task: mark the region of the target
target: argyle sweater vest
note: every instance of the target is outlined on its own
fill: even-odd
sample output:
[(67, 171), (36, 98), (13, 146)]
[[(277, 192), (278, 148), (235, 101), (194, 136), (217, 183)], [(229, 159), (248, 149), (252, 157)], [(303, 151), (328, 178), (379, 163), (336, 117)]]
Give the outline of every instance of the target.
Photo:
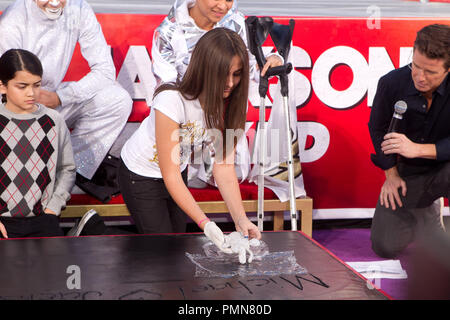
[[(74, 170), (73, 157), (67, 128), (64, 121), (56, 111), (40, 106), (36, 112), (29, 114), (16, 114), (11, 112), (2, 104), (0, 110), (0, 215), (8, 217), (26, 217), (42, 215), (44, 209), (48, 207), (59, 214), (61, 209), (70, 197), (71, 184), (73, 180)], [(55, 181), (57, 176), (68, 181), (59, 184), (62, 188), (56, 189)], [(65, 156), (65, 165), (61, 167), (61, 152), (69, 152)], [(70, 171), (65, 175), (58, 174), (62, 169)], [(65, 145), (69, 142), (69, 149)], [(51, 202), (53, 208), (48, 206)]]

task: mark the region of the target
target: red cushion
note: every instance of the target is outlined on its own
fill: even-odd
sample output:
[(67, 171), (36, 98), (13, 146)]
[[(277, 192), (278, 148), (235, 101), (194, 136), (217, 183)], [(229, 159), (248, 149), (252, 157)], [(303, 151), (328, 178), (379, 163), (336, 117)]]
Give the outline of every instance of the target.
[(149, 115), (150, 111), (150, 109), (146, 102), (147, 101), (134, 101), (132, 111), (129, 117), (128, 122), (141, 122)]
[[(197, 189), (191, 188), (189, 189), (193, 196), (196, 201), (223, 201), (223, 199), (219, 192), (217, 188), (210, 186), (205, 187), (207, 188)], [(258, 189), (256, 184), (245, 181), (239, 185), (240, 187), (241, 195), (243, 200), (258, 200)], [(269, 189), (265, 188), (264, 193), (264, 199), (275, 199), (276, 195)]]
[[(191, 188), (189, 189), (193, 196), (196, 201), (223, 201), (223, 200), (217, 188), (211, 186), (207, 186), (206, 188), (199, 189)], [(241, 195), (243, 200), (258, 200), (258, 189), (256, 184), (246, 181), (242, 183), (241, 182), (240, 187)], [(89, 195), (85, 194), (72, 194), (71, 199), (68, 203), (68, 205), (93, 205), (102, 204), (102, 202)], [(107, 204), (123, 204), (124, 202), (122, 196), (123, 195), (119, 195), (112, 198)], [(269, 189), (265, 188), (264, 193), (264, 199), (276, 199), (276, 195)]]

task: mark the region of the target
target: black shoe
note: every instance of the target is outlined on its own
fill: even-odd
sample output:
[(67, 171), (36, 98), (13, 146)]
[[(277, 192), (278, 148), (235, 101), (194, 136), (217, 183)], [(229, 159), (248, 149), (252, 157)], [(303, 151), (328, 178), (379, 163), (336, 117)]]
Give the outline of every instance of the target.
[(111, 190), (111, 188), (96, 184), (95, 182), (84, 177), (77, 172), (76, 175), (76, 179), (75, 184), (82, 190), (86, 193), (94, 197), (104, 203), (108, 203), (111, 199), (112, 193), (116, 191), (115, 190)]
[(120, 190), (117, 179), (117, 173), (120, 162), (120, 159), (108, 154), (102, 162), (94, 175), (90, 180), (86, 178), (78, 173), (76, 173), (76, 179), (75, 184), (82, 190), (86, 193), (105, 203), (109, 202), (113, 196), (120, 194)]
[(95, 210), (91, 209), (91, 210), (87, 211), (83, 216), (67, 234), (67, 236), (93, 235), (101, 235), (105, 233), (106, 227), (105, 223)]

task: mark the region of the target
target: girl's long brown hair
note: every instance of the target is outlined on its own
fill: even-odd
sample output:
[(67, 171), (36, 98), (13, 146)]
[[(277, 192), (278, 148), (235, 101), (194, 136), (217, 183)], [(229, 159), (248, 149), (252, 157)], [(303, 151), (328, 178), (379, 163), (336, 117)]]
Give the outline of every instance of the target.
[[(224, 28), (215, 28), (203, 35), (197, 43), (192, 54), (187, 70), (183, 78), (175, 84), (163, 84), (156, 89), (155, 96), (165, 90), (178, 90), (186, 100), (195, 100), (204, 92), (204, 100), (202, 104), (207, 129), (216, 129), (223, 133), (223, 145), (225, 149), (225, 133), (226, 129), (244, 130), (248, 97), (249, 77), (249, 60), (246, 46), (241, 37), (234, 31)], [(242, 63), (241, 78), (239, 83), (224, 102), (223, 95), (232, 60), (235, 55), (239, 57)], [(236, 140), (232, 143), (235, 147)]]

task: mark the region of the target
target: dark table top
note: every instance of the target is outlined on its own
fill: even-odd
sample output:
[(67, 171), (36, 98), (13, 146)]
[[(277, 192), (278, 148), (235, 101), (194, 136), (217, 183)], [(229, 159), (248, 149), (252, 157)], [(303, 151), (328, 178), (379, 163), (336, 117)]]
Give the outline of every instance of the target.
[(106, 299), (219, 300), (239, 300), (362, 299), (388, 299), (383, 293), (375, 289), (363, 278), (307, 236), (300, 232), (263, 232), (262, 239), (268, 244), (270, 252), (293, 250), (298, 264), (308, 270), (307, 274), (221, 278), (204, 278), (195, 276), (196, 267), (186, 255), (186, 252), (193, 254), (203, 254), (202, 245), (208, 241), (203, 234), (109, 236), (71, 237), (32, 239), (13, 239), (0, 241), (0, 299), (23, 299), (30, 300), (64, 299), (77, 300)]

